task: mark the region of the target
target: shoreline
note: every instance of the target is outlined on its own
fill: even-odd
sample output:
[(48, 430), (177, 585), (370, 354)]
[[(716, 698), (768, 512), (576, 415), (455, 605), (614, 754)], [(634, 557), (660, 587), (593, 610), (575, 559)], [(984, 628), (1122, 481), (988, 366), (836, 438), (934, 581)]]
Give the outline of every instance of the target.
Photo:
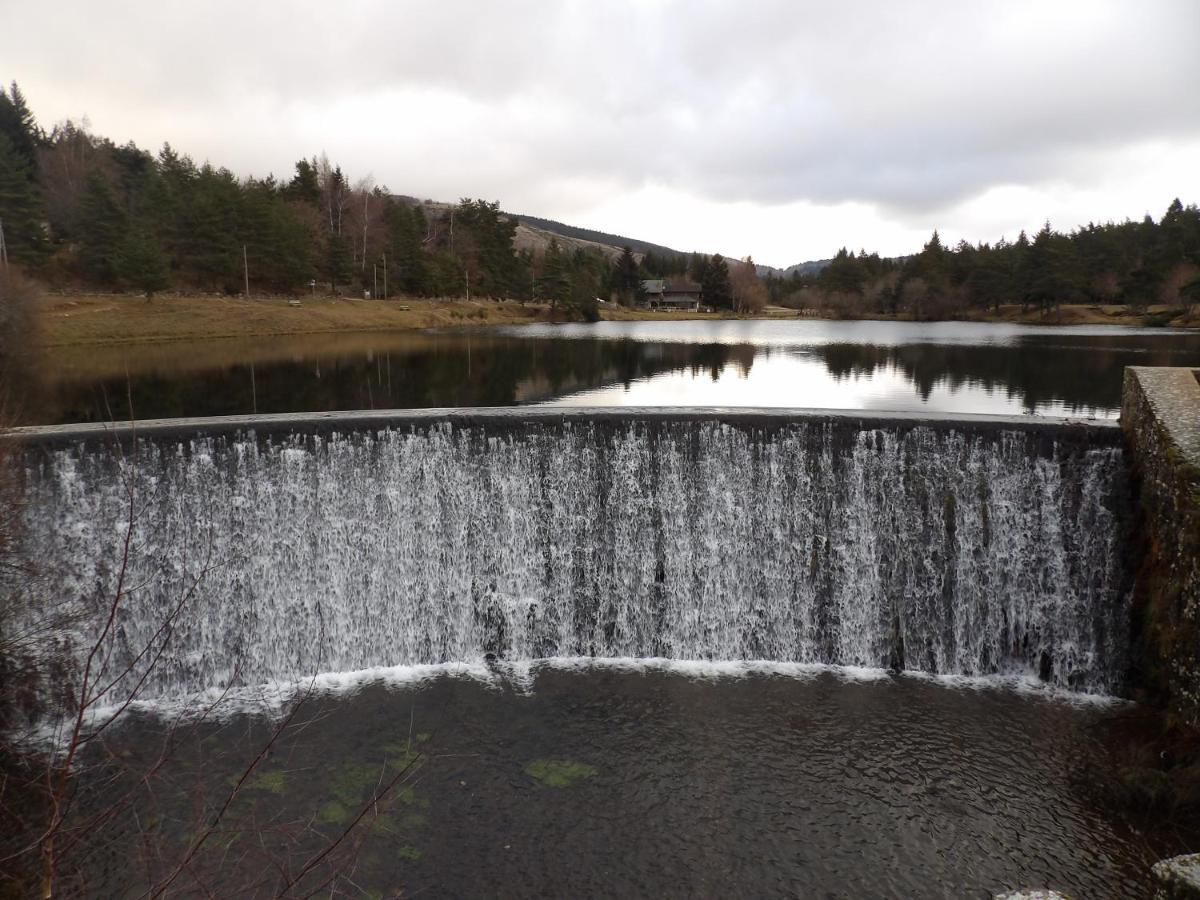
[[(491, 300), (439, 299), (372, 300), (321, 298), (302, 299), (298, 307), (281, 298), (255, 299), (164, 295), (149, 301), (137, 296), (114, 294), (45, 295), (39, 299), (39, 347), (51, 350), (101, 346), (169, 344), (183, 342), (310, 335), (415, 332), (440, 328), (555, 323), (548, 305)], [(1180, 311), (1152, 308), (1144, 315), (1133, 315), (1123, 306), (1065, 306), (1048, 316), (1013, 305), (995, 311), (933, 321), (952, 321), (1053, 326), (1104, 325), (1198, 329), (1200, 318), (1184, 316)], [(602, 321), (778, 320), (783, 321), (921, 321), (905, 315), (864, 315), (842, 316), (807, 314), (775, 306), (755, 315), (720, 312), (677, 312), (605, 306), (601, 310)]]

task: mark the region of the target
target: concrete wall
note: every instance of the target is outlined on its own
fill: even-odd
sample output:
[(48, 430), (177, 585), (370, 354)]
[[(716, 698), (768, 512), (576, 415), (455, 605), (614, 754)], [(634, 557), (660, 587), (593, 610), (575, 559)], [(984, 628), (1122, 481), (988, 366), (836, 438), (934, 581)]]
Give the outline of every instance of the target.
[(1133, 610), (1134, 683), (1142, 685), (1145, 700), (1166, 704), (1177, 721), (1200, 726), (1200, 383), (1193, 369), (1132, 367), (1125, 369), (1121, 422), (1130, 450), (1134, 490), (1140, 505), (1140, 541)]
[(135, 439), (180, 439), (242, 434), (266, 435), (292, 433), (317, 435), (389, 429), (421, 429), (444, 422), (454, 426), (482, 426), (491, 431), (521, 431), (532, 426), (569, 426), (573, 423), (585, 424), (643, 422), (720, 422), (735, 427), (768, 431), (800, 422), (862, 429), (893, 428), (899, 430), (921, 427), (939, 431), (962, 431), (974, 434), (1014, 432), (1038, 436), (1046, 441), (1100, 447), (1120, 446), (1122, 442), (1118, 424), (1105, 420), (989, 415), (784, 408), (714, 407), (468, 407), (270, 414), (149, 420), (132, 423), (100, 423), (14, 428), (0, 435), (0, 439), (15, 440), (29, 447), (67, 447), (81, 444), (128, 445)]

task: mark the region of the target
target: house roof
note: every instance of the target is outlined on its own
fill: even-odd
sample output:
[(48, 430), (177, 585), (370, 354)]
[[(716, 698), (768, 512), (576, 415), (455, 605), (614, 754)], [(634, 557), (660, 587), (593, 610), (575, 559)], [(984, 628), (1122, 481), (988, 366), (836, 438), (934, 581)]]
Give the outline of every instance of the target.
[(701, 285), (686, 281), (668, 281), (664, 283), (663, 292), (668, 293), (695, 294), (699, 294), (703, 291)]

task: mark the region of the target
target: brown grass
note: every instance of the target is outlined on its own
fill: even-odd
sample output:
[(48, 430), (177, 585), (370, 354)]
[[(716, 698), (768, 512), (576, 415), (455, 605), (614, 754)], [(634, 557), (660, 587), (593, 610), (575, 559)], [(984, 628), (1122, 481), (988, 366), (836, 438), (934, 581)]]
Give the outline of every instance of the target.
[[(452, 299), (412, 299), (397, 301), (369, 301), (354, 299), (306, 298), (299, 307), (290, 307), (284, 298), (255, 299), (191, 296), (160, 296), (150, 302), (132, 295), (44, 295), (37, 304), (41, 345), (51, 347), (82, 347), (111, 344), (146, 343), (287, 335), (401, 331), (451, 326), (520, 324), (551, 321), (550, 310), (543, 304)], [(1016, 305), (1003, 307), (999, 312), (969, 313), (970, 320), (1041, 324), (1164, 324), (1173, 317), (1165, 308), (1148, 310), (1147, 315), (1132, 315), (1125, 306), (1064, 306), (1045, 316), (1035, 310), (1023, 311)], [(602, 319), (621, 321), (748, 318), (730, 313), (692, 313), (631, 309), (607, 305), (602, 308)], [(754, 318), (789, 319), (800, 317), (796, 311), (771, 306)], [(1180, 317), (1170, 323), (1195, 326), (1196, 322)], [(860, 316), (881, 319), (906, 317)]]
[(144, 298), (122, 295), (43, 296), (40, 305), (41, 341), (46, 347), (298, 334), (400, 330), (480, 324), (513, 324), (547, 320), (548, 312), (544, 306), (511, 302), (443, 300), (368, 301), (353, 299), (307, 298), (297, 308), (280, 298), (262, 299), (160, 296), (148, 303)]

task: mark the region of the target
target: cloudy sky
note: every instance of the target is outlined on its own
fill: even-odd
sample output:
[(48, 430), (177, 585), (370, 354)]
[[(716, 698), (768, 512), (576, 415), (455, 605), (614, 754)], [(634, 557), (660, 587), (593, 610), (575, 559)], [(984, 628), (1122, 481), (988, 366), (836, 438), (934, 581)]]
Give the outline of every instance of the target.
[(297, 158), (325, 151), (354, 178), (369, 174), (395, 192), (448, 201), (467, 195), (500, 200), (502, 207), (690, 249), (744, 256), (777, 265), (830, 256), (842, 244), (896, 255), (917, 249), (936, 226), (947, 240), (990, 240), (1050, 221), (1064, 230), (1085, 222), (1160, 214), (1173, 197), (1200, 203), (1200, 3), (1195, 0), (904, 2), (634, 0), (345, 0), (341, 2), (0, 0), (0, 80), (18, 80), (43, 125), (86, 116), (95, 132), (155, 149), (163, 142), (244, 175), (287, 174)]

